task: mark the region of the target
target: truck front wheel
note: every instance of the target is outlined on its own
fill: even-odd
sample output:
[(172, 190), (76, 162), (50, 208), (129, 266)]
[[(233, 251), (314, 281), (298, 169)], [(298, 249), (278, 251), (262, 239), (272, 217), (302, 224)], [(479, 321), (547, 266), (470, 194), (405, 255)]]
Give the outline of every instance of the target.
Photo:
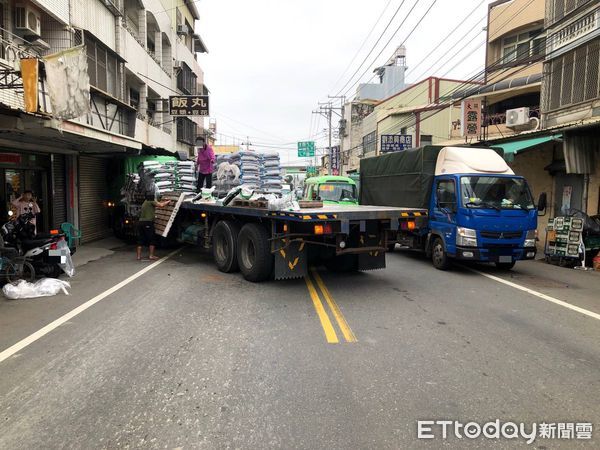
[(232, 221), (223, 220), (216, 223), (213, 233), (212, 244), (213, 258), (219, 271), (227, 273), (235, 272), (239, 270), (237, 251), (238, 243), (238, 236), (240, 232), (240, 228), (238, 224)]
[(450, 263), (441, 238), (437, 237), (433, 241), (431, 251), (432, 262), (435, 268), (441, 270), (446, 270), (450, 267)]
[(245, 279), (249, 281), (256, 282), (263, 281), (269, 278), (272, 274), (274, 261), (273, 256), (270, 251), (270, 246), (269, 235), (266, 229), (261, 224), (249, 223), (242, 227), (238, 237), (237, 258), (240, 269)]

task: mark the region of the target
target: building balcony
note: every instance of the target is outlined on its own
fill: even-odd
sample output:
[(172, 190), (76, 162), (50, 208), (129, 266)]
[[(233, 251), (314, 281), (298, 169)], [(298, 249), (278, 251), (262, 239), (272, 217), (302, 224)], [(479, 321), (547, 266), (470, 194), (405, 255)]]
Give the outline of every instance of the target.
[[(137, 76), (140, 76), (144, 83), (145, 83), (162, 98), (167, 98), (173, 93), (170, 88), (173, 83), (170, 75), (130, 32), (123, 31), (123, 58), (127, 61), (126, 66), (128, 70)], [(147, 54), (147, 57), (142, 56)]]

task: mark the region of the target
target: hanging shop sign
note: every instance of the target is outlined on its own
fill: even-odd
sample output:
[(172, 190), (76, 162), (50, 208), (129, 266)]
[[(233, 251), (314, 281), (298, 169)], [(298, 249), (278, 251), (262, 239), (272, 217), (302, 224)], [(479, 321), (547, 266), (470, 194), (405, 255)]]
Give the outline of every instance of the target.
[(183, 96), (169, 96), (169, 114), (173, 116), (209, 116), (209, 96), (205, 95), (187, 95)]
[(412, 135), (398, 134), (400, 135), (381, 135), (381, 153), (388, 153), (392, 152), (403, 151), (412, 148)]
[(469, 137), (476, 137), (480, 135), (481, 131), (481, 104), (479, 100), (466, 100), (462, 102), (462, 136)]
[(330, 175), (335, 175), (335, 176), (339, 175), (340, 171), (340, 146), (334, 146), (329, 149), (330, 167)]

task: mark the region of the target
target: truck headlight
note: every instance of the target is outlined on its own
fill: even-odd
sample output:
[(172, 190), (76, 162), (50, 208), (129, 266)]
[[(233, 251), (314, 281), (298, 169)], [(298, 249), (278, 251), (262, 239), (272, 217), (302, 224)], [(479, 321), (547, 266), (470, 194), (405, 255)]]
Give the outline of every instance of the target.
[(478, 244), (477, 239), (476, 230), (462, 227), (457, 227), (456, 241), (456, 245), (458, 246), (473, 247), (477, 247)]
[(524, 247), (536, 247), (537, 231), (536, 229), (533, 230), (528, 230), (527, 233), (524, 243)]

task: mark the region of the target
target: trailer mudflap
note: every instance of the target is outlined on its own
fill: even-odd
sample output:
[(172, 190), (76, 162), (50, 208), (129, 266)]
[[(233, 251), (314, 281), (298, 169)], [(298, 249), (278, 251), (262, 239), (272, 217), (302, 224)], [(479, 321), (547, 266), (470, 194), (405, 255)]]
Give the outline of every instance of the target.
[[(358, 270), (363, 271), (379, 269), (382, 269), (386, 267), (385, 258), (385, 250), (372, 250), (374, 251), (365, 252), (358, 254)], [(370, 235), (367, 233), (360, 236), (360, 247), (382, 247), (382, 241), (379, 235)]]
[(285, 279), (300, 278), (307, 276), (307, 268), (307, 247), (303, 241), (295, 241), (289, 242), (285, 239), (274, 241), (275, 251), (274, 255), (275, 259), (275, 280)]

